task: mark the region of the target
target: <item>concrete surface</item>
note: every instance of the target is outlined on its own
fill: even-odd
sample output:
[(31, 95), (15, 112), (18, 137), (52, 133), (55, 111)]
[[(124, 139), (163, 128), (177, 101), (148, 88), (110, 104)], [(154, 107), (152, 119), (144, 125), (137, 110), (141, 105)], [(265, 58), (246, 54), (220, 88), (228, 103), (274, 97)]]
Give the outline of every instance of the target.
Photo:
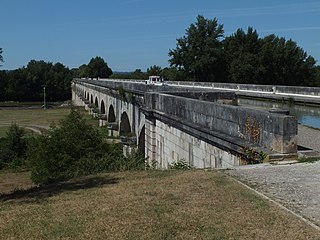
[(227, 173), (261, 193), (281, 204), (299, 215), (300, 215), (314, 223), (318, 226), (320, 226), (320, 161), (313, 163), (300, 163), (284, 165), (273, 165), (267, 164), (246, 166), (240, 167), (227, 171)]

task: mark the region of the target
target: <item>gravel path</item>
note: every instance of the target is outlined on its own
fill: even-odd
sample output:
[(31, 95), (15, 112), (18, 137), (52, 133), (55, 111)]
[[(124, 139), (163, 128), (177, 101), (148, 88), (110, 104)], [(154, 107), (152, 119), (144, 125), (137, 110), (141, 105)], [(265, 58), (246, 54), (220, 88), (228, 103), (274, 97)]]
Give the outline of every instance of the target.
[(289, 165), (274, 165), (266, 164), (246, 166), (240, 167), (236, 169), (227, 171), (227, 173), (274, 200), (296, 213), (304, 217), (319, 226), (320, 226), (320, 161), (313, 163), (300, 163)]
[(310, 148), (319, 152), (320, 152), (320, 130), (307, 127), (299, 124), (298, 127), (298, 145), (299, 145)]

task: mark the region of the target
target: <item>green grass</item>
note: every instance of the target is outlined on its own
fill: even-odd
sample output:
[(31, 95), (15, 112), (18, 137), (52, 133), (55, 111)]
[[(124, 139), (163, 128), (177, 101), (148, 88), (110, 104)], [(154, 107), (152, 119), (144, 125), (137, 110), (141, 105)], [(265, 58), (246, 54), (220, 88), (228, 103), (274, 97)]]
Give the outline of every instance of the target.
[(320, 161), (320, 157), (301, 157), (303, 158), (299, 158), (298, 161), (298, 162), (303, 163), (313, 163), (317, 161)]
[[(70, 113), (70, 108), (52, 108), (44, 110), (45, 109), (27, 109), (23, 108), (19, 109), (6, 108), (2, 108), (0, 111), (0, 137), (3, 137), (11, 123), (17, 123), (19, 126), (27, 128), (37, 129), (39, 130), (48, 128), (52, 123), (58, 124), (60, 120)], [(98, 120), (93, 118), (89, 115), (86, 112), (83, 108), (80, 108), (84, 115), (88, 123), (94, 126), (98, 127)]]
[(0, 102), (0, 107), (23, 107), (38, 106), (42, 106), (43, 104), (43, 102), (21, 102), (9, 101), (7, 102)]
[(22, 239), (26, 236), (31, 239), (202, 239), (320, 239), (320, 233), (303, 222), (253, 193), (219, 171), (207, 171), (193, 170), (183, 171), (171, 170), (169, 171), (138, 171), (114, 173), (106, 173), (80, 178), (57, 184), (40, 187), (33, 185), (28, 178), (28, 173), (0, 173), (0, 236), (4, 239)]

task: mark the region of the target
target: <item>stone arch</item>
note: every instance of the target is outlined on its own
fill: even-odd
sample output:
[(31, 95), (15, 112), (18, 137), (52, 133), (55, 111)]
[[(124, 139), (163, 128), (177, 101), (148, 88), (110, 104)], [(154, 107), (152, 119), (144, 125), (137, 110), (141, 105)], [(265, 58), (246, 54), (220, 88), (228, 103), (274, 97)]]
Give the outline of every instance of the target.
[(101, 114), (105, 114), (105, 105), (103, 100), (101, 100), (100, 108), (100, 112)]
[(127, 136), (131, 134), (131, 127), (130, 122), (128, 116), (126, 112), (125, 112), (121, 115), (120, 128), (120, 135), (122, 135)]
[(113, 105), (110, 105), (108, 113), (108, 122), (116, 122), (115, 112), (114, 109)]
[(100, 107), (99, 106), (98, 99), (96, 96), (95, 101), (94, 103), (96, 108)]
[(91, 96), (90, 103), (93, 104), (93, 95), (91, 93)]
[(143, 154), (144, 156), (145, 154), (145, 125), (144, 125), (141, 130), (139, 135), (138, 142), (138, 148), (139, 152)]

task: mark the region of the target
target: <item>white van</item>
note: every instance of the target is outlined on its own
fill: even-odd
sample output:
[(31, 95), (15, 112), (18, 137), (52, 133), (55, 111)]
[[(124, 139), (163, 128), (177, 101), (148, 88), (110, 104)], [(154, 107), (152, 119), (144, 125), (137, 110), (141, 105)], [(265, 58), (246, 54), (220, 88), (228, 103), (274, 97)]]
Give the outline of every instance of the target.
[(149, 78), (150, 79), (146, 80), (146, 84), (154, 85), (158, 85), (161, 86), (165, 85), (164, 80), (161, 76), (149, 76)]

